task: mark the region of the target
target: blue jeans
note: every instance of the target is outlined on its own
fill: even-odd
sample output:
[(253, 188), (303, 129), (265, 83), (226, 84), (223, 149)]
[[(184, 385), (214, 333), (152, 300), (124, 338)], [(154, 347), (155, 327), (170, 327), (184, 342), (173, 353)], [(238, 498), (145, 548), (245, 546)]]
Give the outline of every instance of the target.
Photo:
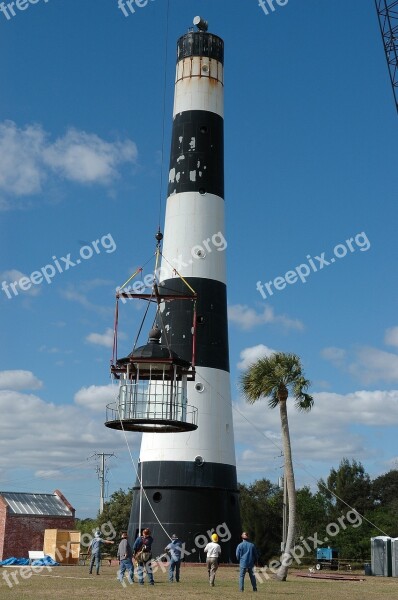
[(175, 572), (175, 578), (176, 582), (179, 582), (180, 578), (180, 566), (181, 562), (180, 560), (176, 561), (172, 559), (170, 559), (169, 572), (169, 581), (172, 582), (174, 578), (174, 570)]
[(95, 553), (91, 556), (90, 565), (90, 571), (89, 571), (91, 574), (95, 563), (96, 567), (96, 573), (99, 574), (100, 564), (101, 560), (101, 556), (100, 553)]
[(134, 569), (131, 557), (127, 559), (123, 559), (120, 561), (119, 580), (121, 583), (123, 580), (126, 570), (128, 575), (128, 579), (130, 583), (133, 583), (134, 579)]
[(255, 577), (253, 571), (253, 567), (244, 567), (240, 566), (239, 585), (240, 591), (244, 591), (244, 580), (246, 572), (248, 572), (253, 589), (253, 590), (257, 590), (257, 585)]
[(144, 570), (146, 571), (148, 578), (150, 584), (154, 584), (154, 580), (152, 570), (151, 564), (151, 560), (147, 561), (149, 562), (143, 563), (138, 563), (137, 570), (138, 580), (140, 584), (144, 584)]

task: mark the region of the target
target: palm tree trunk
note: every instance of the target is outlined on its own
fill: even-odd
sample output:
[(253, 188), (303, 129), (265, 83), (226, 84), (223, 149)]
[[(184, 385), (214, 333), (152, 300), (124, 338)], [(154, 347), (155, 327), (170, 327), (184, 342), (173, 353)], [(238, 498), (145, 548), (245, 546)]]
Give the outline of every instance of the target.
[(288, 573), (288, 569), (292, 559), (291, 555), (294, 545), (296, 522), (296, 494), (291, 449), (287, 410), (287, 393), (285, 398), (279, 396), (279, 402), (284, 455), (285, 466), (284, 471), (287, 483), (288, 505), (288, 525), (286, 543), (281, 559), (281, 563), (276, 575), (277, 579), (281, 581), (285, 581)]

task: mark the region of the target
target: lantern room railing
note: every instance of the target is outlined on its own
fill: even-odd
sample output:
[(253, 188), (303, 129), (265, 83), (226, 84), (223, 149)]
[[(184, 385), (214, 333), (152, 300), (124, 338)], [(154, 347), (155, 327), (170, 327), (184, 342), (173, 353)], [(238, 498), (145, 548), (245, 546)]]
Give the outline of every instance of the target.
[(111, 428), (130, 431), (159, 432), (170, 432), (191, 431), (197, 429), (198, 413), (197, 408), (187, 404), (186, 387), (186, 381), (146, 381), (138, 380), (131, 383), (122, 384), (119, 389), (117, 402), (108, 405), (106, 411), (106, 426)]

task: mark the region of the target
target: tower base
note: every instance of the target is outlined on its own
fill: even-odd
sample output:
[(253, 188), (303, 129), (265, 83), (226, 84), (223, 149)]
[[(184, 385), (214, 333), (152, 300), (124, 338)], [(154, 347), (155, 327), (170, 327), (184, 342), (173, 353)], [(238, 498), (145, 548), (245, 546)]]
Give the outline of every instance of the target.
[(239, 506), (239, 495), (237, 489), (236, 470), (235, 466), (210, 463), (196, 464), (172, 461), (158, 462), (143, 462), (143, 486), (148, 499), (143, 494), (141, 498), (139, 481), (135, 484), (129, 527), (129, 539), (135, 539), (139, 533), (139, 516), (141, 511), (141, 528), (147, 527), (151, 530), (154, 541), (152, 549), (154, 558), (160, 556), (169, 542), (172, 534), (176, 534), (185, 545), (183, 560), (187, 562), (207, 562), (204, 548), (210, 540), (211, 533), (217, 533), (222, 551), (219, 562), (227, 563), (236, 562), (235, 549), (240, 541), (241, 529)]

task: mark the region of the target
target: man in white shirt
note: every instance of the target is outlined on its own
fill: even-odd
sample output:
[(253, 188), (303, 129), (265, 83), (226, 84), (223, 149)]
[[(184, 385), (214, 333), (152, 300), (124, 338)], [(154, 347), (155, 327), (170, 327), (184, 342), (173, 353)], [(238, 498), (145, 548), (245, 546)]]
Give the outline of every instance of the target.
[(218, 535), (214, 533), (211, 537), (212, 541), (207, 544), (204, 550), (207, 554), (206, 562), (208, 571), (209, 578), (209, 582), (210, 586), (214, 587), (215, 583), (215, 575), (218, 568), (218, 559), (221, 553), (221, 548), (218, 543)]

